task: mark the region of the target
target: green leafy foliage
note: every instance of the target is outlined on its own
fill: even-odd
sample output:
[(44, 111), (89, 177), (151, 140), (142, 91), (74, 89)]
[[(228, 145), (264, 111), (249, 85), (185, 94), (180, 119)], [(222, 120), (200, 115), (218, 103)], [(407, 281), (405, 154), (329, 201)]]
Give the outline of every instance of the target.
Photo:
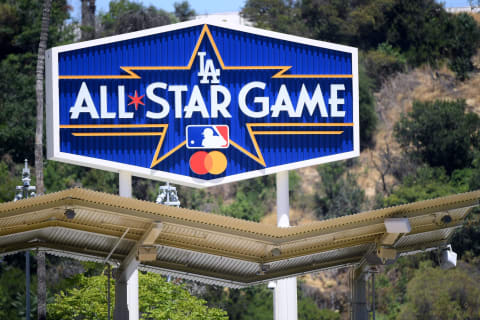
[(466, 106), (465, 101), (461, 100), (453, 101), (437, 101), (431, 102), (414, 102), (412, 111), (402, 117), (395, 127), (395, 137), (402, 147), (408, 150), (411, 155), (428, 164), (433, 167), (439, 166), (443, 166), (450, 175), (453, 170), (470, 166), (474, 157), (474, 152), (480, 145), (480, 118), (477, 114), (466, 112)]
[(415, 65), (419, 65), (423, 63), (428, 63), (435, 65), (438, 60), (442, 59), (446, 52), (449, 32), (448, 15), (439, 3), (432, 0), (413, 1), (403, 0), (397, 0), (389, 13), (389, 25), (386, 37), (387, 42), (399, 48), (406, 56), (410, 64)]
[[(25, 318), (25, 301), (26, 297), (25, 278), (25, 272), (21, 269), (8, 264), (0, 260), (0, 319), (6, 319), (13, 320)], [(31, 318), (33, 318), (35, 314), (36, 298), (34, 293), (36, 289), (35, 284), (35, 278), (32, 278), (31, 287)]]
[[(260, 27), (337, 43), (355, 46), (370, 53), (370, 66), (379, 63), (372, 70), (377, 69), (382, 72), (375, 79), (381, 80), (390, 71), (396, 72), (403, 67), (403, 56), (412, 67), (426, 63), (434, 66), (446, 60), (459, 79), (464, 80), (473, 68), (471, 58), (476, 52), (480, 41), (479, 28), (472, 17), (466, 14), (456, 15), (447, 13), (439, 2), (432, 0), (413, 1), (409, 0), (334, 0), (330, 1), (316, 0), (248, 0), (242, 12), (245, 17)], [(396, 56), (377, 48), (387, 44), (400, 54)]]
[(192, 188), (181, 186), (177, 186), (177, 193), (182, 207), (191, 209), (211, 212), (212, 208), (211, 206), (215, 201), (210, 194), (206, 193), (205, 189), (200, 189)]
[(341, 318), (340, 313), (331, 310), (325, 309), (320, 309), (312, 298), (307, 297), (299, 296), (298, 303), (298, 320), (340, 320)]
[(478, 285), (480, 278), (479, 274), (470, 268), (461, 266), (447, 271), (437, 268), (432, 267), (430, 262), (425, 261), (421, 264), (419, 270), (415, 272), (415, 277), (407, 284), (407, 303), (402, 306), (401, 311), (397, 319), (401, 320), (424, 319), (476, 319), (480, 317), (480, 289)]
[(465, 181), (457, 181), (451, 180), (442, 167), (432, 168), (427, 166), (423, 166), (418, 168), (415, 173), (405, 177), (401, 185), (389, 196), (383, 199), (382, 207), (386, 207), (410, 203), (417, 201), (425, 200), (457, 193), (468, 191), (468, 183), (466, 186)]
[(189, 1), (184, 1), (180, 2), (175, 2), (174, 5), (174, 13), (176, 17), (179, 21), (186, 21), (193, 18), (196, 14), (195, 10), (191, 8), (189, 3), (187, 2)]
[(373, 146), (374, 144), (374, 140), (373, 138), (376, 131), (377, 124), (378, 120), (375, 110), (375, 101), (372, 93), (373, 89), (373, 83), (369, 76), (366, 73), (364, 65), (360, 64), (359, 69), (359, 98), (360, 120), (360, 141), (362, 149)]
[(464, 13), (451, 17), (451, 37), (448, 46), (449, 51), (448, 55), (450, 59), (449, 66), (456, 74), (458, 79), (464, 80), (468, 77), (468, 73), (474, 69), (471, 58), (477, 51), (480, 40), (480, 31), (479, 27), (474, 19), (471, 15)]
[[(33, 153), (34, 146), (35, 114), (35, 81), (36, 53), (38, 49), (42, 5), (42, 1), (23, 0), (19, 1), (3, 0), (0, 3), (0, 111), (0, 155), (8, 154), (18, 163)], [(73, 37), (73, 26), (64, 25), (65, 20), (69, 17), (67, 2), (62, 0), (52, 2), (51, 19), (49, 31), (48, 46), (52, 46), (71, 41)]]
[(242, 289), (226, 289), (213, 287), (209, 288), (207, 292), (204, 296), (209, 298), (207, 300), (209, 304), (223, 309), (227, 311), (230, 320), (271, 320), (273, 313), (273, 298), (272, 291), (268, 289), (266, 285), (261, 285)]
[(29, 155), (33, 155), (34, 145), (35, 117), (35, 95), (34, 86), (35, 56), (29, 52), (24, 54), (10, 54), (0, 62), (0, 104), (0, 140), (0, 154), (7, 154), (11, 156), (15, 162), (20, 163)]
[(365, 200), (365, 196), (363, 191), (358, 185), (356, 181), (355, 176), (346, 170), (345, 162), (336, 162), (331, 164), (321, 165), (317, 169), (321, 178), (321, 182), (318, 186), (318, 190), (315, 195), (316, 207), (317, 216), (324, 218), (333, 218), (360, 212)]
[(462, 228), (457, 231), (453, 237), (451, 242), (453, 247), (459, 256), (463, 258), (465, 256), (472, 255), (476, 257), (480, 256), (480, 212), (477, 208), (468, 216)]
[[(215, 308), (208, 308), (205, 301), (191, 295), (183, 286), (174, 284), (155, 274), (150, 273), (144, 274), (139, 272), (139, 301), (140, 319), (151, 320), (179, 320), (188, 319), (211, 320), (220, 320), (227, 319), (225, 311)], [(47, 306), (50, 319), (68, 320), (81, 319), (107, 319), (107, 279), (106, 275), (87, 277), (81, 274), (76, 276), (76, 287), (61, 292), (55, 296), (55, 301)], [(114, 284), (112, 279), (111, 288), (113, 298), (114, 294)]]
[(247, 0), (241, 12), (242, 16), (248, 20), (254, 22), (257, 27), (291, 34), (305, 35), (309, 29), (307, 25), (303, 24), (300, 18), (300, 14), (301, 12), (298, 6), (298, 2), (293, 0)]
[(105, 36), (131, 32), (140, 30), (164, 25), (176, 22), (176, 19), (174, 15), (163, 10), (157, 9), (153, 6), (145, 7), (142, 3), (126, 0), (115, 0), (109, 2), (109, 11), (105, 13), (100, 14), (99, 19), (101, 23), (98, 34)]
[[(0, 0), (0, 59), (4, 59), (9, 54), (37, 53), (40, 34), (42, 7), (42, 1), (28, 0)], [(69, 18), (69, 7), (66, 0), (52, 1), (51, 18), (49, 29), (48, 47), (58, 44), (69, 42), (73, 40), (74, 30), (73, 25), (68, 26), (64, 24), (65, 20)]]
[(421, 263), (425, 261), (431, 261), (434, 255), (430, 253), (421, 253), (423, 254), (411, 255), (413, 256), (400, 257), (394, 264), (386, 266), (385, 270), (377, 275), (375, 278), (376, 296), (376, 310), (379, 319), (392, 320), (397, 319), (403, 305), (406, 301), (406, 295), (407, 285), (414, 276)]
[(224, 204), (220, 206), (220, 214), (242, 219), (254, 221), (259, 221), (271, 208), (275, 199), (274, 176), (270, 175), (246, 181), (242, 181), (236, 184), (235, 201), (230, 204)]
[[(393, 74), (404, 71), (407, 66), (406, 58), (400, 52), (398, 48), (393, 48), (389, 43), (381, 43), (376, 50), (370, 50), (363, 55), (366, 72), (370, 78), (374, 80), (373, 87), (375, 89), (379, 89), (383, 81)], [(362, 79), (360, 79), (360, 86), (362, 83)]]
[(74, 187), (83, 187), (94, 190), (111, 193), (118, 193), (118, 175), (110, 172), (71, 165), (53, 161), (47, 161), (44, 170), (46, 191), (51, 192), (59, 191)]
[(22, 183), (20, 176), (20, 172), (16, 168), (17, 166), (11, 160), (8, 156), (4, 156), (4, 157), (0, 162), (0, 203), (5, 202), (12, 201), (15, 196), (15, 189), (17, 185), (21, 185)]

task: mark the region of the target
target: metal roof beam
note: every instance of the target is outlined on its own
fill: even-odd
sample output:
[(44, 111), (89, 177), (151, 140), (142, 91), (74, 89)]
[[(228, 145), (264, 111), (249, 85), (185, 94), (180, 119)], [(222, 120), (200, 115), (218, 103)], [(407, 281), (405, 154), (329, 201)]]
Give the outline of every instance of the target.
[(151, 225), (147, 230), (139, 241), (138, 243), (141, 245), (150, 245), (148, 246), (154, 245), (156, 240), (160, 234), (163, 228), (163, 224), (160, 222), (155, 222), (151, 224)]
[(143, 250), (145, 245), (149, 246), (153, 245), (160, 234), (163, 228), (163, 224), (160, 222), (153, 222), (150, 226), (130, 251), (126, 258), (122, 262), (119, 268), (120, 272), (119, 277), (120, 280), (127, 281), (140, 264), (139, 256), (144, 257), (146, 252)]

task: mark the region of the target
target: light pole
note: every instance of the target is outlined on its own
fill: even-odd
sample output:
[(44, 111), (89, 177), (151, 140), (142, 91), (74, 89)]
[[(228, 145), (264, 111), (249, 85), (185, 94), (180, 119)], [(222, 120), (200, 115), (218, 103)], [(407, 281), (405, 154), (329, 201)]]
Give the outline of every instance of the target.
[[(179, 201), (177, 192), (176, 187), (170, 186), (170, 182), (167, 182), (167, 184), (159, 187), (159, 194), (156, 199), (156, 203), (165, 205), (169, 206), (180, 207), (180, 201)], [(167, 276), (167, 282), (171, 281), (171, 275)]]
[(170, 206), (178, 207), (180, 206), (180, 202), (178, 198), (176, 187), (170, 186), (171, 185), (168, 181), (167, 184), (159, 187), (159, 194), (156, 199), (156, 203), (165, 205)]
[[(22, 171), (22, 179), (23, 185), (16, 186), (16, 194), (14, 200), (17, 201), (26, 198), (33, 197), (35, 196), (36, 186), (30, 186), (30, 180), (31, 182), (30, 174), (30, 170), (28, 166), (28, 161), (29, 160), (25, 159), (25, 166)], [(25, 253), (26, 263), (26, 268), (25, 266), (26, 272), (26, 320), (30, 320), (30, 254), (28, 249)]]

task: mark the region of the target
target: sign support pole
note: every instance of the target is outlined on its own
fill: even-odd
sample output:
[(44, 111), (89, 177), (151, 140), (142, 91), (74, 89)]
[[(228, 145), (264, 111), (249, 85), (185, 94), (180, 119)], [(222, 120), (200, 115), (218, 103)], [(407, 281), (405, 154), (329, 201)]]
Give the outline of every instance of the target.
[[(127, 279), (119, 279), (116, 283), (115, 305), (114, 320), (139, 320), (138, 287), (138, 271), (135, 265), (135, 269)], [(132, 197), (132, 177), (130, 172), (119, 171), (119, 195), (123, 197)], [(134, 264), (137, 261), (133, 261)]]
[[(297, 284), (296, 277), (292, 277), (285, 279), (277, 280), (274, 289), (274, 320), (297, 320), (298, 316), (297, 307)], [(289, 178), (288, 171), (284, 171), (276, 174), (277, 220), (277, 226), (283, 228), (289, 227)]]

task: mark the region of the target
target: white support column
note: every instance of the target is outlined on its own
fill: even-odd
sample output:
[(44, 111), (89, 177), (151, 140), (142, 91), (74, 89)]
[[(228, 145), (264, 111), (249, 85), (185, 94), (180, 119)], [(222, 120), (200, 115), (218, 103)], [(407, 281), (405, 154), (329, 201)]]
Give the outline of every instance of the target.
[(122, 171), (120, 171), (119, 174), (119, 195), (123, 197), (126, 197), (131, 198), (132, 196), (132, 177), (130, 173)]
[(277, 226), (282, 228), (286, 228), (290, 226), (289, 223), (289, 184), (288, 171), (284, 171), (276, 174), (276, 188), (277, 218)]
[[(117, 280), (115, 286), (115, 301), (114, 320), (139, 320), (138, 293), (138, 268), (137, 270), (138, 263), (134, 258), (131, 263), (125, 268), (128, 270), (121, 270), (122, 273)], [(123, 197), (132, 197), (132, 177), (130, 173), (121, 171), (119, 173), (119, 195)]]
[(129, 320), (137, 320), (139, 319), (139, 315), (138, 286), (139, 285), (138, 278), (138, 270), (136, 267), (135, 270), (127, 281), (127, 301), (129, 312)]
[[(296, 277), (284, 279), (275, 281), (276, 283), (274, 290), (274, 320), (297, 320), (298, 316), (297, 307), (297, 284)], [(289, 178), (288, 171), (284, 171), (276, 174), (277, 208), (277, 226), (284, 228), (289, 227)]]

